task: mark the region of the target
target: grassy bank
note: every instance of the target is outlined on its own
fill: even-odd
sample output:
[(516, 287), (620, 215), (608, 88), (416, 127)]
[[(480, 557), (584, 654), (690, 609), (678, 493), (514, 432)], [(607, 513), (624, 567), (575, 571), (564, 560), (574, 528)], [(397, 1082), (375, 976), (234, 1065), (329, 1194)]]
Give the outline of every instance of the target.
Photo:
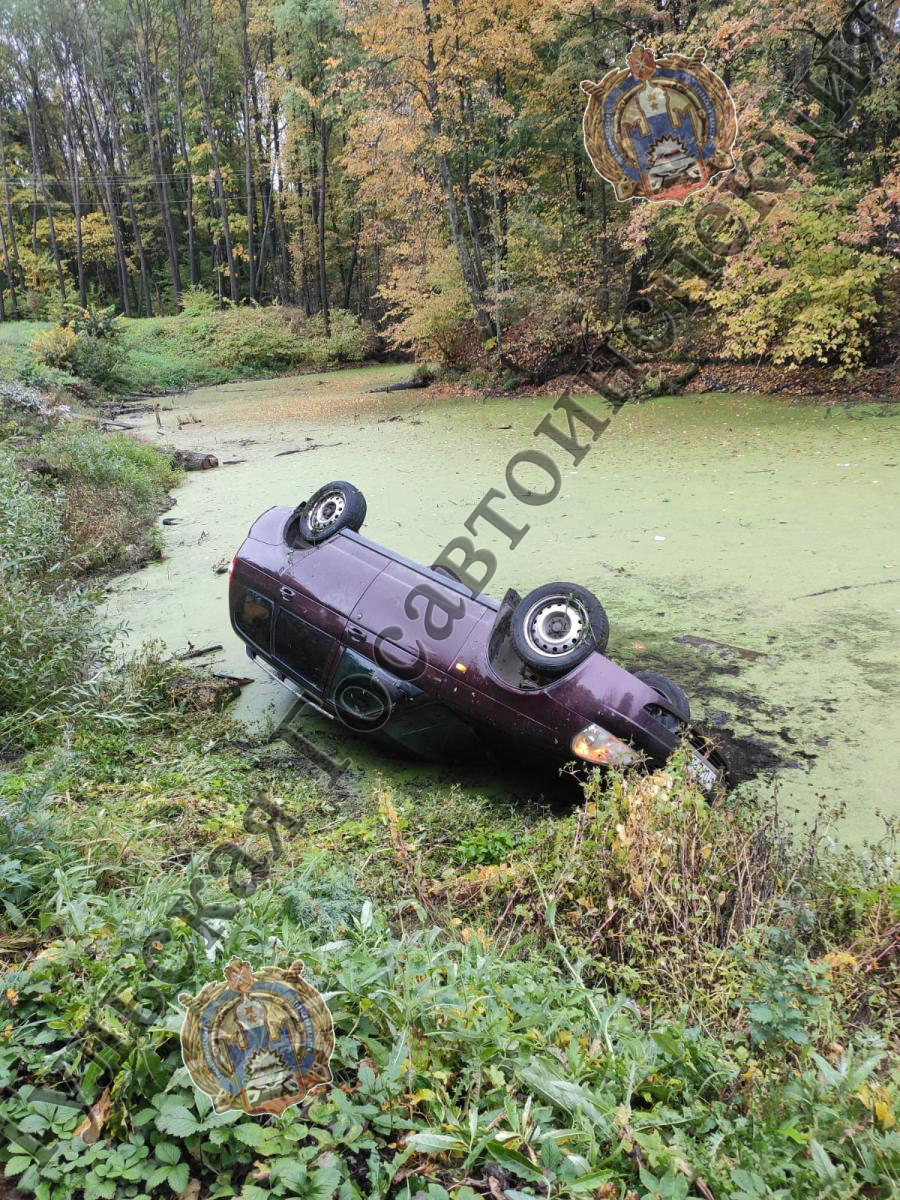
[[(800, 1198), (891, 1197), (900, 1183), (896, 1033), (898, 906), (892, 842), (852, 855), (830, 841), (827, 828), (788, 830), (774, 808), (707, 802), (692, 789), (678, 761), (652, 776), (588, 781), (584, 802), (563, 815), (466, 797), (449, 787), (409, 796), (383, 787), (371, 801), (350, 783), (336, 789), (287, 742), (257, 739), (199, 698), (186, 668), (150, 649), (124, 664), (96, 625), (92, 572), (128, 561), (173, 480), (166, 458), (151, 447), (31, 413), (22, 394), (6, 407), (0, 483), (0, 620), (6, 644), (0, 674), (4, 768), (0, 778), (0, 1109), (10, 1141), (0, 1160), (19, 1192), (48, 1200), (136, 1197), (426, 1197), (437, 1200)], [(335, 1022), (334, 1086), (279, 1118), (216, 1117), (180, 1064), (178, 996), (217, 978), (233, 953), (259, 965), (304, 959), (308, 979), (325, 993)], [(99, 1137), (74, 1136), (93, 1104)], [(49, 1166), (35, 1156), (47, 1144), (58, 1149)], [(37, 1086), (72, 1104), (34, 1097)]]
[[(891, 939), (896, 937), (896, 904), (877, 856), (848, 858), (819, 841), (790, 840), (769, 816), (706, 806), (675, 768), (647, 779), (618, 780), (570, 814), (518, 822), (513, 811), (462, 808), (450, 793), (424, 796), (414, 805), (385, 790), (371, 812), (352, 791), (335, 795), (286, 743), (251, 744), (223, 713), (186, 711), (173, 700), (179, 667), (149, 657), (110, 678), (102, 705), (66, 719), (60, 743), (21, 760), (2, 782), (7, 967), (1, 1067), (9, 1088), (0, 1111), (38, 1142), (60, 1144), (56, 1162), (39, 1169), (26, 1150), (10, 1151), (6, 1169), (23, 1191), (48, 1198), (184, 1194), (226, 1197), (403, 1195), (538, 1197), (889, 1197), (900, 1181), (900, 1140), (894, 1127), (898, 1079), (891, 1072)], [(235, 952), (258, 964), (303, 958), (309, 978), (328, 995), (337, 1033), (333, 1087), (300, 1109), (264, 1121), (214, 1116), (180, 1067), (178, 992), (199, 990)], [(102, 1115), (102, 1137), (91, 1147), (72, 1136), (84, 1112), (27, 1099), (34, 1084), (82, 1092)], [(268, 835), (243, 831), (249, 803), (271, 798), (285, 816), (277, 862)], [(230, 907), (211, 947), (191, 922), (190, 881), (200, 884), (205, 903)], [(259, 867), (228, 882), (209, 856), (222, 842), (239, 843)], [(149, 1026), (133, 1018), (157, 993), (142, 951), (168, 978)]]
[(109, 311), (62, 309), (56, 320), (45, 322), (8, 322), (0, 324), (0, 378), (96, 401), (109, 396), (152, 393), (312, 368), (321, 368), (370, 357), (375, 346), (372, 328), (341, 309), (331, 315), (330, 336), (326, 336), (321, 315), (305, 318), (300, 310), (276, 308), (214, 308), (211, 296), (199, 290), (185, 296), (185, 309), (179, 316), (147, 319), (113, 318)]
[(0, 752), (40, 737), (40, 730), (71, 709), (108, 650), (108, 641), (94, 622), (101, 573), (126, 568), (160, 553), (152, 525), (177, 477), (163, 453), (127, 437), (105, 434), (86, 420), (45, 416), (40, 394), (9, 384), (0, 386), (0, 627), (3, 637), (3, 665), (0, 674)]

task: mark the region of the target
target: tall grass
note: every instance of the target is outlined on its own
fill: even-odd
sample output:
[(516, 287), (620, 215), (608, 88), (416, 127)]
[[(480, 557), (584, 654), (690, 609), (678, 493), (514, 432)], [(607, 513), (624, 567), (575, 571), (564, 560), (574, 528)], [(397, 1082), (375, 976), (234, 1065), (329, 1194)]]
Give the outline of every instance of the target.
[[(20, 429), (18, 451), (0, 449), (0, 748), (9, 749), (45, 738), (57, 718), (64, 716), (109, 649), (109, 634), (103, 635), (95, 617), (99, 591), (85, 576), (87, 570), (127, 563), (150, 550), (146, 532), (176, 474), (159, 451), (121, 436), (110, 437), (74, 422)], [(40, 459), (43, 472), (35, 473), (29, 464)]]

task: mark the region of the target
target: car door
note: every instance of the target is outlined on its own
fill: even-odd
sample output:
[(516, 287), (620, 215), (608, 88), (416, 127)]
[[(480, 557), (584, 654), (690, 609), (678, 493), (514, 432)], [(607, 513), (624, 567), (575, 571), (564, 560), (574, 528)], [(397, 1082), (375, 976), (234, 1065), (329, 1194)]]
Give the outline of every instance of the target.
[(401, 561), (387, 560), (385, 566), (353, 607), (344, 641), (399, 674), (436, 683), (452, 667), (457, 653), (483, 619), (494, 614), (483, 603), (447, 587), (439, 580)]
[(328, 628), (307, 619), (307, 610), (303, 604), (295, 604), (292, 598), (286, 598), (277, 608), (273, 632), (272, 657), (276, 665), (297, 680), (308, 690), (319, 696), (323, 693), (338, 649), (342, 622), (337, 620), (328, 622)]
[(288, 554), (279, 572), (279, 604), (273, 633), (273, 655), (278, 665), (285, 668), (312, 692), (321, 696), (336, 659), (338, 647), (354, 604), (383, 568), (385, 560), (382, 556), (339, 535), (314, 548)]

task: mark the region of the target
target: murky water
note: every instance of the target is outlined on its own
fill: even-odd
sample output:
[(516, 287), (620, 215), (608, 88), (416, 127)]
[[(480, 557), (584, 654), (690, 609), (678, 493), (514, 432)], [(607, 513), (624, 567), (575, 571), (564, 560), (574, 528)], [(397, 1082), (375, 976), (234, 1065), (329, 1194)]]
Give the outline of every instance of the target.
[[(896, 717), (900, 702), (900, 552), (895, 525), (900, 503), (900, 413), (876, 408), (827, 408), (745, 396), (705, 395), (660, 399), (622, 410), (576, 471), (569, 457), (541, 438), (563, 467), (563, 490), (545, 507), (498, 501), (509, 520), (532, 527), (515, 551), (491, 525), (480, 524), (478, 541), (499, 557), (492, 594), (558, 579), (583, 583), (600, 595), (611, 620), (610, 654), (627, 666), (660, 669), (683, 684), (695, 713), (725, 738), (741, 774), (754, 775), (741, 788), (778, 787), (785, 803), (811, 815), (821, 796), (847, 804), (843, 834), (856, 842), (881, 831), (877, 810), (898, 814)], [(512, 453), (537, 445), (531, 433), (554, 399), (436, 400), (421, 392), (370, 395), (366, 389), (407, 377), (408, 367), (381, 367), (206, 389), (173, 400), (159, 433), (151, 416), (139, 422), (144, 436), (185, 449), (211, 450), (224, 464), (217, 470), (187, 475), (165, 529), (165, 559), (113, 585), (109, 616), (128, 622), (132, 644), (159, 637), (174, 651), (221, 641), (216, 669), (260, 676), (243, 694), (236, 711), (248, 720), (275, 719), (289, 706), (285, 694), (250, 665), (228, 624), (225, 576), (214, 567), (230, 558), (258, 513), (273, 504), (294, 504), (330, 478), (348, 479), (364, 490), (368, 501), (367, 536), (428, 563), (449, 539), (464, 533), (463, 520), (490, 486), (508, 493), (503, 471)], [(406, 766), (352, 740), (341, 743), (366, 780), (380, 774), (417, 787), (457, 777), (446, 769)], [(462, 780), (466, 787), (520, 798), (539, 783), (476, 772)], [(543, 490), (547, 478), (522, 467), (522, 481)]]

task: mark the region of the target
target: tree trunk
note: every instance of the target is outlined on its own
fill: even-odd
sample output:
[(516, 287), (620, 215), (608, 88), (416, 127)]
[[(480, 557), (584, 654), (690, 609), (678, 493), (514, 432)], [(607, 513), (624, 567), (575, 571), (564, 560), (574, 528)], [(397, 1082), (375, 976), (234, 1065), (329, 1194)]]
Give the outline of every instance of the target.
[(357, 215), (355, 228), (345, 282), (343, 300), (343, 308), (349, 311), (352, 283), (353, 279), (358, 257), (358, 250), (361, 227), (361, 218)]
[(9, 248), (12, 252), (12, 259), (20, 286), (24, 288), (24, 278), (20, 264), (12, 211), (6, 162), (5, 144), (2, 124), (2, 116), (0, 116), (0, 177), (2, 181), (4, 203), (9, 231)]
[(199, 262), (197, 249), (193, 208), (193, 187), (192, 170), (186, 142), (183, 114), (184, 89), (181, 29), (176, 22), (177, 51), (176, 62), (176, 98), (175, 111), (179, 148), (183, 163), (186, 179), (186, 195), (185, 199), (190, 279), (192, 286), (197, 286), (200, 282)]
[(79, 76), (83, 107), (88, 115), (95, 146), (97, 167), (103, 191), (106, 197), (107, 215), (113, 233), (117, 275), (117, 283), (121, 308), (127, 317), (131, 316), (127, 269), (117, 200), (112, 180), (115, 175), (115, 159), (108, 155), (108, 149), (101, 134), (100, 126), (88, 79), (84, 49), (82, 46), (80, 55), (81, 69)]
[[(213, 166), (215, 187), (222, 224), (227, 268), (229, 275), (230, 296), (233, 303), (239, 301), (227, 202), (224, 188), (218, 144), (210, 101), (210, 85), (205, 76), (196, 39), (197, 35), (196, 26), (189, 24), (190, 14), (180, 5), (177, 10), (178, 18), (184, 23), (182, 35), (189, 54), (200, 94), (204, 125), (209, 142)], [(213, 36), (211, 27), (207, 38)]]
[(421, 0), (426, 41), (426, 67), (427, 101), (432, 126), (439, 177), (445, 200), (445, 204), (452, 237), (466, 288), (475, 313), (479, 328), (486, 339), (493, 337), (495, 333), (473, 259), (465, 240), (448, 159), (441, 147), (443, 138), (443, 127), (437, 83), (437, 74), (433, 40), (434, 35), (431, 15), (430, 0)]
[(55, 225), (49, 196), (46, 187), (40, 161), (40, 155), (37, 142), (34, 105), (37, 105), (37, 81), (32, 74), (32, 101), (26, 101), (26, 115), (36, 188), (40, 190), (48, 220), (49, 236), (61, 297), (65, 302), (66, 296), (65, 280), (55, 230)]
[(239, 0), (241, 27), (243, 112), (244, 128), (246, 206), (247, 214), (247, 242), (249, 298), (253, 301), (256, 297), (256, 271), (254, 238), (255, 206), (253, 175), (253, 151), (251, 135), (250, 102), (250, 80), (251, 66), (248, 33), (247, 0)]
[(165, 160), (154, 101), (155, 89), (151, 75), (150, 46), (150, 11), (141, 7), (141, 0), (129, 0), (128, 9), (133, 32), (145, 126), (166, 244), (176, 309), (180, 307), (180, 277), (176, 237), (172, 218)]
[(55, 41), (51, 47), (59, 80), (65, 139), (67, 152), (64, 156), (68, 167), (75, 224), (76, 252), (76, 266), (79, 296), (79, 302), (82, 308), (87, 307), (87, 299), (83, 255), (82, 209), (78, 158), (76, 141), (73, 135), (73, 117), (70, 106), (70, 95), (68, 85), (71, 69), (67, 46), (61, 54)]
[(321, 310), (323, 314), (324, 330), (327, 339), (331, 333), (327, 285), (327, 278), (325, 248), (325, 218), (327, 159), (330, 130), (329, 121), (322, 115), (320, 119), (320, 154), (318, 188), (318, 203), (317, 226), (319, 295)]
[[(13, 314), (17, 320), (20, 316), (18, 306), (14, 276), (11, 267), (6, 234), (2, 217), (0, 217), (0, 246), (2, 250), (4, 268), (10, 293), (10, 301)], [(2, 300), (2, 291), (0, 291), (0, 300)]]

